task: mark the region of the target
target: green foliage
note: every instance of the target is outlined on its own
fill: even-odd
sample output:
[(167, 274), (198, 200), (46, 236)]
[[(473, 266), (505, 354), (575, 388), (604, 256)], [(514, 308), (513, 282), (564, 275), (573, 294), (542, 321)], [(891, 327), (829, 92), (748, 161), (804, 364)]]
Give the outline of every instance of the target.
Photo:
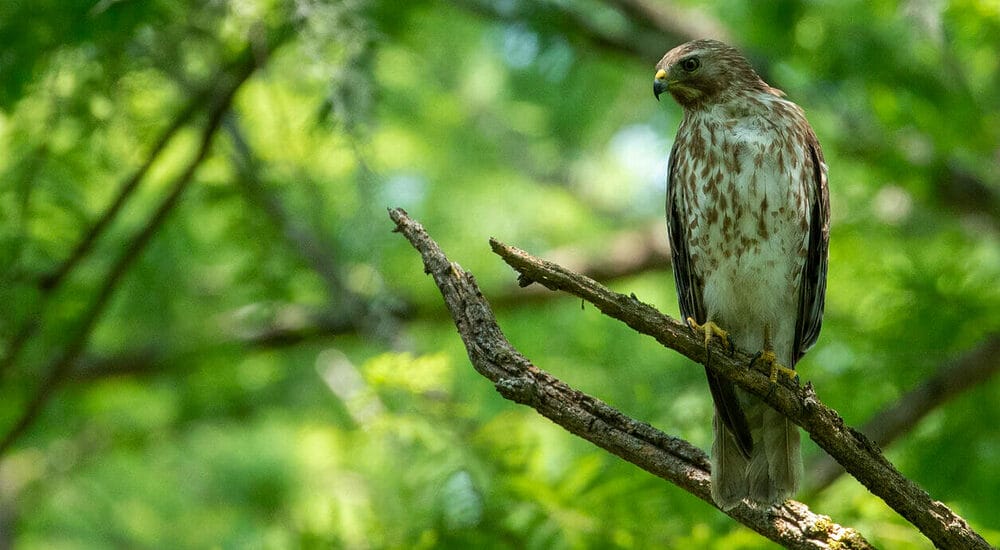
[[(570, 246), (578, 263), (609, 256), (617, 234), (661, 223), (666, 156), (680, 116), (676, 106), (651, 99), (652, 66), (678, 39), (616, 2), (414, 2), (294, 0), (98, 2), (14, 1), (0, 7), (0, 303), (0, 438), (20, 420), (49, 378), (57, 382), (23, 432), (0, 456), (0, 543), (27, 548), (331, 548), (764, 548), (770, 544), (697, 499), (584, 442), (501, 396), (474, 371), (415, 252), (391, 230), (385, 207), (402, 206), (422, 222), (454, 261), (475, 273), (510, 340), (538, 366), (634, 416), (707, 449), (712, 408), (701, 369), (572, 298), (549, 293), (535, 300), (513, 286), (513, 273), (488, 250), (490, 235), (538, 254)], [(804, 107), (822, 142), (830, 168), (833, 223), (826, 321), (818, 344), (799, 365), (822, 397), (855, 427), (1000, 329), (1000, 12), (994, 2), (726, 2), (679, 2), (681, 27), (712, 19), (749, 53), (769, 81)], [(994, 379), (939, 407), (887, 450), (901, 471), (970, 520), (993, 544), (1000, 544), (997, 527), (1000, 400)], [(920, 534), (854, 481), (844, 478), (806, 503), (888, 548), (928, 548)], [(261, 65), (239, 89), (192, 181), (147, 245), (130, 258), (128, 250), (196, 155), (208, 114), (246, 57)], [(653, 269), (613, 281), (612, 287), (677, 314), (671, 273)], [(52, 277), (147, 159), (153, 162), (121, 209), (63, 280)], [(822, 453), (806, 441), (807, 462)]]

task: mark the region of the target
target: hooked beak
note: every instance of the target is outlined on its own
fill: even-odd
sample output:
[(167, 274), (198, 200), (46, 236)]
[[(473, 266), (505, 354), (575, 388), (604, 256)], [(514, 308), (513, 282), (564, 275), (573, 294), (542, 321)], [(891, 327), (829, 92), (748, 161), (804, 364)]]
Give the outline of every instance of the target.
[(655, 75), (653, 86), (654, 96), (659, 102), (659, 96), (667, 90), (669, 85), (667, 78), (667, 72), (663, 69), (659, 69)]

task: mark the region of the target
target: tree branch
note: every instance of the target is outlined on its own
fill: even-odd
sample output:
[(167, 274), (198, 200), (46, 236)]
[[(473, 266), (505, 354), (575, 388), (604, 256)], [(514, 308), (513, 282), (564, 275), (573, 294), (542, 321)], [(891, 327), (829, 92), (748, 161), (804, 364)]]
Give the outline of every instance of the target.
[[(868, 436), (881, 448), (891, 444), (901, 435), (907, 432), (931, 411), (964, 392), (988, 380), (1000, 372), (1000, 362), (996, 360), (1000, 353), (1000, 334), (992, 334), (977, 348), (958, 359), (941, 367), (935, 374), (893, 403), (876, 414), (861, 428), (861, 432)], [(808, 492), (815, 494), (825, 489), (844, 473), (843, 467), (827, 455), (822, 455), (808, 467), (812, 480)]]
[[(991, 548), (985, 540), (968, 526), (967, 522), (942, 503), (931, 499), (929, 495), (913, 482), (906, 478), (887, 461), (875, 443), (859, 432), (845, 425), (838, 413), (821, 402), (810, 384), (798, 389), (783, 379), (781, 384), (771, 384), (763, 366), (748, 370), (750, 356), (741, 351), (728, 358), (720, 347), (712, 356), (711, 364), (707, 366), (763, 400), (807, 431), (812, 439), (866, 487), (917, 528), (935, 544), (944, 548)], [(537, 259), (522, 251), (492, 240), (493, 250), (520, 273), (523, 281), (536, 281), (551, 289), (565, 290), (592, 303), (606, 314), (622, 321), (637, 331), (651, 336), (664, 345), (679, 352), (697, 362), (705, 364), (704, 346), (685, 325), (632, 298), (615, 293), (594, 282), (567, 271), (557, 265)]]
[[(875, 444), (862, 434), (846, 426), (839, 415), (820, 401), (810, 383), (801, 389), (784, 380), (776, 384), (771, 383), (763, 367), (747, 368), (751, 357), (739, 350), (730, 356), (717, 346), (708, 367), (760, 398), (806, 430), (813, 439), (871, 491), (910, 522), (940, 548), (991, 548), (983, 538), (969, 527), (966, 521), (899, 473), (882, 455)], [(392, 209), (390, 216), (424, 258), (425, 270), (435, 278), (469, 351), (470, 358), (479, 372), (494, 381), (504, 397), (530, 405), (572, 431), (624, 457), (619, 440), (607, 441), (607, 419), (600, 414), (607, 405), (571, 390), (548, 391), (565, 386), (532, 365), (505, 340), (471, 276), (449, 262), (425, 232), (400, 209)], [(520, 273), (521, 284), (539, 283), (553, 290), (564, 290), (590, 302), (603, 312), (699, 363), (705, 364), (706, 354), (703, 343), (683, 324), (659, 312), (636, 298), (615, 293), (593, 281), (491, 239), (493, 250)], [(588, 424), (578, 425), (580, 414), (569, 414), (583, 403), (600, 403), (587, 409), (595, 416)], [(688, 490), (690, 471), (682, 470), (676, 473), (661, 475)], [(801, 538), (778, 540), (787, 546), (804, 544)], [(770, 537), (767, 530), (749, 521), (748, 526)], [(633, 446), (647, 453), (644, 444), (628, 441)], [(645, 468), (649, 461), (640, 457), (635, 463)], [(707, 479), (695, 485), (707, 491)], [(730, 515), (741, 521), (747, 520), (738, 513)]]
[(217, 342), (180, 348), (163, 345), (159, 342), (147, 342), (108, 354), (88, 354), (79, 356), (74, 362), (71, 376), (74, 383), (85, 384), (113, 377), (147, 377), (168, 373), (175, 376), (191, 358), (217, 352), (221, 348), (243, 348), (250, 351), (282, 349), (306, 342), (332, 338), (343, 334), (357, 332), (357, 326), (336, 311), (330, 310), (315, 311), (295, 304), (287, 304), (275, 309), (271, 318), (261, 323), (242, 318), (241, 312), (231, 312), (223, 315), (215, 331), (225, 338)]
[[(492, 381), (505, 398), (530, 406), (557, 424), (657, 476), (667, 480), (707, 502), (714, 505), (710, 495), (709, 462), (704, 452), (685, 441), (665, 434), (646, 424), (632, 419), (597, 399), (573, 389), (535, 366), (507, 341), (472, 276), (450, 261), (420, 225), (399, 208), (389, 212), (398, 229), (422, 255), (426, 272), (434, 277), (466, 346), (474, 369)], [(765, 536), (789, 548), (827, 548), (836, 542), (843, 548), (872, 548), (857, 531), (833, 523), (828, 517), (815, 514), (801, 503), (789, 501), (780, 507), (758, 509), (743, 505), (725, 513)], [(630, 298), (622, 297), (626, 301), (637, 303)]]

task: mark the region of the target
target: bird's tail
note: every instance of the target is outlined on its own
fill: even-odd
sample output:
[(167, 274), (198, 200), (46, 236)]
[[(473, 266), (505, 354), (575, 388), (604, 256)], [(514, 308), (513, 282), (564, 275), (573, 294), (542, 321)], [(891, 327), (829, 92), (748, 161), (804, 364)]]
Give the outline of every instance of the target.
[(800, 450), (800, 438), (797, 426), (765, 403), (758, 401), (749, 407), (748, 415), (760, 419), (758, 423), (750, 423), (759, 429), (750, 428), (754, 441), (754, 447), (747, 472), (748, 484), (748, 496), (751, 501), (763, 505), (769, 505), (779, 503), (792, 496), (797, 492), (802, 474), (802, 464)]
[(739, 504), (744, 498), (757, 506), (768, 506), (779, 503), (792, 496), (798, 489), (802, 473), (798, 427), (765, 403), (738, 390), (751, 433), (753, 444), (749, 460), (741, 453), (732, 435), (716, 414), (713, 423), (715, 438), (712, 449), (712, 495), (714, 500), (722, 509), (727, 510)]
[(711, 492), (713, 500), (724, 510), (728, 510), (738, 505), (744, 498), (748, 496), (747, 475), (749, 460), (741, 451), (733, 435), (725, 425), (719, 413), (715, 412), (713, 419), (714, 438), (711, 455)]

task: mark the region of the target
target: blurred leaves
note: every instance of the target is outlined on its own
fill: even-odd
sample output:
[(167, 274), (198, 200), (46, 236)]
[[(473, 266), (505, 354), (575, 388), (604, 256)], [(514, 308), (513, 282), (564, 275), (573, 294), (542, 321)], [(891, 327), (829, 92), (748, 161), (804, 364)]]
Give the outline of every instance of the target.
[[(354, 0), (12, 1), (0, 6), (0, 302), (0, 429), (6, 434), (82, 323), (95, 323), (54, 393), (0, 462), (0, 543), (28, 547), (179, 547), (514, 548), (765, 547), (765, 542), (699, 502), (504, 401), (472, 369), (413, 250), (391, 232), (384, 208), (402, 205), (429, 227), (450, 256), (477, 275), (511, 340), (542, 368), (671, 433), (708, 446), (711, 405), (700, 370), (570, 298), (513, 289), (513, 275), (486, 248), (491, 235), (530, 250), (573, 249), (580, 264), (597, 264), (617, 237), (660, 222), (666, 157), (681, 113), (650, 98), (651, 68), (666, 49), (694, 35), (724, 35), (746, 50), (768, 80), (804, 107), (824, 146), (830, 170), (834, 220), (826, 320), (822, 337), (800, 368), (853, 426), (1000, 329), (1000, 11), (988, 0), (879, 2), (660, 3), (619, 0), (576, 2), (397, 2)], [(994, 379), (937, 410), (889, 450), (901, 470), (969, 518), (994, 543), (999, 478), (990, 470), (1000, 452), (998, 384)], [(851, 480), (843, 479), (808, 504), (890, 548), (926, 548), (919, 535)], [(100, 317), (84, 318), (111, 269), (193, 158), (197, 169), (189, 187), (117, 282)], [(151, 165), (119, 213), (51, 295), (45, 283), (105, 212), (130, 176)], [(676, 313), (671, 275), (663, 271), (639, 271), (614, 280), (614, 288)], [(250, 68), (203, 160), (195, 157), (214, 95), (242, 65)]]

